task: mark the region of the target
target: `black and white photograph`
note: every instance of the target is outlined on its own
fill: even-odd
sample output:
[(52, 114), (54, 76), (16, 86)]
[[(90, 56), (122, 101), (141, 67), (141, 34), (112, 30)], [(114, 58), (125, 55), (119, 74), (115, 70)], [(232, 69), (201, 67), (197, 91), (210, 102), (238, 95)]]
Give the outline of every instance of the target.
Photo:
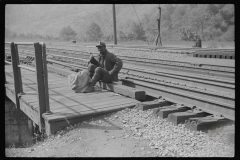
[(199, 158), (208, 157), (236, 157), (235, 146), (235, 4), (29, 4), (5, 4), (5, 30), (4, 39), (5, 63), (4, 67), (5, 89), (5, 157), (38, 157), (57, 158), (74, 157), (78, 158), (87, 157), (139, 157), (143, 158), (152, 157), (195, 157)]

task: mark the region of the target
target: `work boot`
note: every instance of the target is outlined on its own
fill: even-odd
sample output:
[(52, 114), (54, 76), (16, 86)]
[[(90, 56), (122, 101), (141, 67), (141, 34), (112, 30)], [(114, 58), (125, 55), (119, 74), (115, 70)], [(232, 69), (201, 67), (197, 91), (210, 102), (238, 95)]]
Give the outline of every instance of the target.
[(94, 85), (93, 87), (92, 83), (89, 83), (87, 88), (82, 91), (82, 93), (87, 93), (95, 91), (94, 90)]

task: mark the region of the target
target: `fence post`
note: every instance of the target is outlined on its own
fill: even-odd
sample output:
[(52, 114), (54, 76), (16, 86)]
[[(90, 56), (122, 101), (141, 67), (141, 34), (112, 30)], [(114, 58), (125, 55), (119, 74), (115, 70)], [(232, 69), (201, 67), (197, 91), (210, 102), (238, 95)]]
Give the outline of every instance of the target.
[(21, 73), (19, 66), (18, 68), (19, 62), (19, 58), (18, 54), (17, 47), (14, 42), (11, 42), (11, 52), (12, 64), (14, 79), (15, 96), (17, 109), (20, 109), (20, 105), (19, 101), (18, 94), (23, 92), (22, 86)]
[(45, 92), (44, 82), (43, 71), (42, 53), (42, 48), (38, 41), (37, 43), (34, 43), (35, 53), (35, 60), (36, 74), (38, 97), (38, 102), (39, 106), (38, 110), (39, 122), (38, 126), (39, 126), (40, 131), (42, 131), (43, 127), (42, 125), (44, 124), (44, 120), (42, 116), (42, 114), (46, 112)]
[(44, 42), (42, 45), (41, 43), (42, 47), (42, 52), (43, 68), (44, 78), (45, 94), (46, 108), (46, 112), (48, 113), (51, 113), (49, 103), (49, 97), (48, 82), (48, 73), (47, 68), (46, 53), (46, 46)]

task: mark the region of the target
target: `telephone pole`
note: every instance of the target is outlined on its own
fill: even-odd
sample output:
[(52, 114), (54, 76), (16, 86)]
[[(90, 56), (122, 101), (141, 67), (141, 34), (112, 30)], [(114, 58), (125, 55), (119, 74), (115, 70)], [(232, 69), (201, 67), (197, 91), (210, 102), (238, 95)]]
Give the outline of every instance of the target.
[(158, 33), (155, 39), (154, 44), (157, 46), (162, 46), (161, 37), (160, 30), (161, 16), (161, 9), (160, 4), (158, 8), (159, 10), (159, 18), (157, 19), (158, 23)]
[(113, 4), (113, 17), (114, 31), (114, 44), (117, 45), (117, 39), (116, 26), (116, 19), (115, 8), (115, 4)]
[(161, 37), (160, 30), (161, 16), (161, 9), (160, 4), (158, 8), (159, 10), (159, 18), (157, 19), (158, 23), (158, 40), (157, 43), (158, 41), (157, 45), (159, 46), (162, 46)]

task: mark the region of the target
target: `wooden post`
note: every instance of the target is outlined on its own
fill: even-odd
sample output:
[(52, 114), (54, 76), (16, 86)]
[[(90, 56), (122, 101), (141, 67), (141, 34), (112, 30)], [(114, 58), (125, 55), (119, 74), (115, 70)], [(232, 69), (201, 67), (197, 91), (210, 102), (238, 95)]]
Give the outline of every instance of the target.
[(40, 131), (43, 129), (44, 120), (42, 116), (42, 114), (46, 112), (45, 92), (44, 81), (43, 70), (42, 53), (42, 48), (38, 41), (37, 43), (34, 43), (35, 53), (35, 60), (36, 74), (38, 97), (38, 102), (39, 106), (38, 110), (39, 124), (38, 124)]
[(46, 108), (46, 112), (49, 113), (50, 113), (49, 98), (48, 83), (48, 72), (47, 68), (46, 53), (46, 46), (44, 42), (42, 45), (41, 43), (42, 47), (42, 53), (43, 67), (43, 71), (44, 75), (43, 73), (44, 78), (45, 94)]
[(15, 42), (11, 42), (11, 52), (12, 64), (14, 79), (14, 83), (15, 93), (16, 103), (17, 109), (20, 109), (20, 105), (19, 101), (18, 94), (23, 92), (22, 86), (21, 73), (19, 66), (18, 68), (19, 62), (19, 58), (18, 54), (17, 47), (14, 43)]

